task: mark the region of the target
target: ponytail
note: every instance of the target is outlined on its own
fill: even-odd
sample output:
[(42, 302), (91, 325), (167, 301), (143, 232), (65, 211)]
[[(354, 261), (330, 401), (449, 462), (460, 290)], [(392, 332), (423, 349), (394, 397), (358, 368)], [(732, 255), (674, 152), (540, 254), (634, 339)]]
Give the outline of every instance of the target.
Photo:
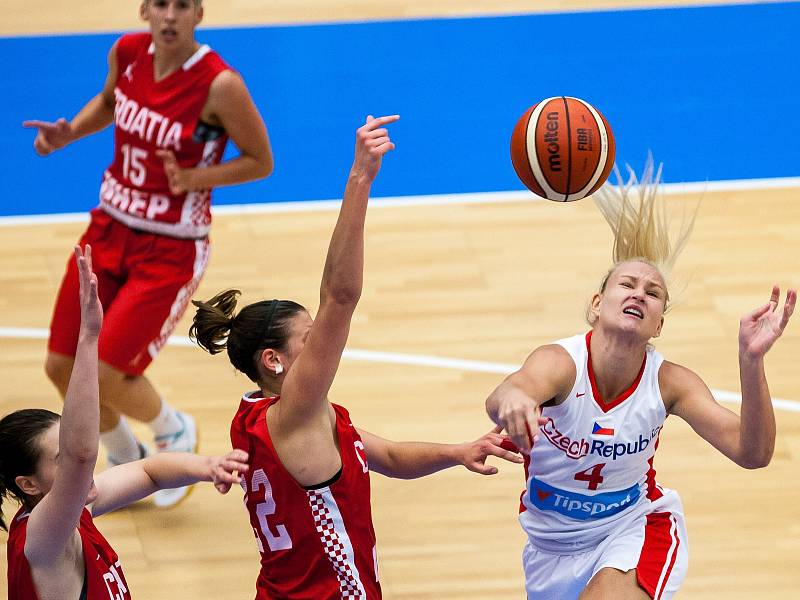
[(192, 304), (198, 308), (189, 331), (189, 336), (203, 349), (213, 355), (225, 350), (227, 346), (227, 341), (234, 319), (234, 312), (237, 302), (237, 297), (242, 293), (234, 288), (219, 293), (207, 302), (193, 300)]
[(269, 348), (280, 351), (286, 350), (290, 334), (289, 322), (296, 314), (307, 310), (299, 304), (290, 300), (263, 300), (246, 306), (235, 315), (237, 297), (242, 292), (238, 290), (224, 290), (207, 302), (192, 300), (197, 309), (188, 334), (206, 352), (213, 354), (227, 350), (232, 365), (260, 386), (261, 375), (258, 366), (260, 362), (259, 351)]
[(226, 349), (231, 363), (235, 368), (246, 375), (254, 382), (260, 384), (259, 360), (258, 351), (269, 348), (285, 352), (290, 334), (289, 322), (294, 315), (305, 310), (300, 304), (287, 300), (264, 300), (245, 306), (239, 313), (235, 314), (237, 299), (241, 292), (235, 288), (221, 292), (207, 301), (191, 301), (197, 308), (189, 333), (190, 337), (202, 348), (213, 355)]

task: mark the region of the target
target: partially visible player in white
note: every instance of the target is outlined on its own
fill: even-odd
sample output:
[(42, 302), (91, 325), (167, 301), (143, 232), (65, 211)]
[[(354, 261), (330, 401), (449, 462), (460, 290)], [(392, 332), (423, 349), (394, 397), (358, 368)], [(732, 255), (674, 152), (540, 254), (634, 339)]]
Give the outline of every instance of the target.
[[(104, 313), (98, 295), (98, 281), (92, 272), (91, 249), (87, 245), (84, 253), (76, 246), (75, 253), (79, 277), (80, 329), (74, 364), (61, 416), (45, 409), (22, 409), (0, 419), (0, 504), (8, 495), (15, 498), (23, 505), (10, 522), (7, 545), (9, 600), (127, 600), (131, 595), (118, 555), (94, 526), (93, 517), (115, 510), (161, 489), (185, 486), (201, 481), (211, 481), (222, 494), (241, 479), (234, 471), (247, 471), (247, 452), (235, 451), (223, 457), (207, 457), (186, 453), (163, 453), (106, 470), (93, 478), (99, 441), (98, 341)], [(7, 528), (0, 513), (0, 527)]]
[(669, 414), (681, 417), (704, 439), (740, 466), (750, 469), (765, 467), (772, 458), (776, 434), (774, 414), (764, 370), (764, 356), (783, 332), (795, 307), (797, 292), (789, 289), (783, 308), (779, 308), (779, 288), (774, 286), (769, 301), (741, 318), (739, 333), (739, 359), (742, 395), (741, 417), (716, 402), (704, 382), (691, 370), (663, 359), (649, 342), (660, 335), (669, 301), (667, 275), (690, 233), (693, 219), (672, 246), (658, 194), (660, 171), (654, 176), (651, 160), (639, 186), (632, 175), (628, 185), (608, 186), (594, 198), (614, 233), (614, 263), (592, 298), (586, 315), (592, 331), (537, 348), (519, 369), (496, 388), (486, 401), (488, 415), (505, 430), (526, 456), (527, 487), (522, 496), (520, 522), (528, 537), (523, 556), (528, 599), (668, 599), (679, 589), (688, 569), (688, 547), (681, 500), (675, 491), (663, 488), (656, 481), (653, 459), (662, 425)]

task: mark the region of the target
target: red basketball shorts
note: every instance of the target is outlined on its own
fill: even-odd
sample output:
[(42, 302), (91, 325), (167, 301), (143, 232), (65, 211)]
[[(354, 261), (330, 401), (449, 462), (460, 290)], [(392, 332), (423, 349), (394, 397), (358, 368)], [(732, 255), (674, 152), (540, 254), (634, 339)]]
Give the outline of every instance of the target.
[[(99, 340), (99, 359), (130, 375), (140, 375), (162, 348), (183, 314), (204, 273), (209, 257), (208, 239), (185, 240), (134, 230), (116, 221), (100, 209), (93, 209), (88, 229), (79, 241), (80, 245), (90, 244), (92, 248), (93, 268), (98, 280), (98, 293), (104, 309), (104, 321)], [(53, 352), (75, 357), (80, 324), (79, 285), (75, 260), (71, 256), (57, 297), (50, 329), (48, 349)]]

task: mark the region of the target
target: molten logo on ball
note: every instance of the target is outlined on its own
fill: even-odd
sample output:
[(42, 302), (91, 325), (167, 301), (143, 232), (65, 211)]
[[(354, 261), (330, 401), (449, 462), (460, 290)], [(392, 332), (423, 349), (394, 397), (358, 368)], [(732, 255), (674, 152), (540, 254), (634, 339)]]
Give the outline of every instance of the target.
[(585, 101), (570, 97), (553, 97), (545, 100), (529, 108), (516, 123), (511, 140), (511, 157), (516, 173), (527, 188), (541, 197), (562, 202), (578, 200), (596, 191), (606, 180), (613, 166), (615, 155), (615, 143), (609, 124), (599, 111)]
[(549, 154), (548, 161), (550, 170), (555, 171), (561, 171), (561, 158), (559, 153), (558, 134), (559, 125), (558, 120), (559, 115), (558, 112), (547, 112), (546, 130), (544, 134), (544, 140), (547, 145), (547, 150)]

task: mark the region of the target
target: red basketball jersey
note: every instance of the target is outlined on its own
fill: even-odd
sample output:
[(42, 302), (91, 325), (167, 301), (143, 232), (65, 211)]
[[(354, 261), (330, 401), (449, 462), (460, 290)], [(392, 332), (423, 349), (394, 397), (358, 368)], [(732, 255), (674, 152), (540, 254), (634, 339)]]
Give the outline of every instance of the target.
[(203, 45), (176, 71), (159, 81), (155, 80), (153, 60), (154, 47), (150, 33), (124, 35), (119, 39), (116, 51), (118, 65), (114, 109), (115, 143), (114, 160), (105, 172), (100, 191), (100, 206), (115, 218), (133, 228), (174, 237), (195, 239), (207, 236), (210, 226), (210, 190), (201, 190), (175, 195), (170, 193), (162, 161), (155, 153), (161, 149), (172, 151), (183, 168), (214, 165), (221, 160), (227, 137), (221, 129), (197, 126), (212, 83), (220, 73), (231, 68), (207, 46)]
[[(88, 509), (83, 509), (78, 528), (82, 543), (86, 578), (87, 600), (130, 600), (131, 596), (128, 589), (118, 556), (108, 542), (96, 528)], [(29, 513), (21, 509), (11, 522), (7, 544), (9, 600), (38, 600), (38, 595), (33, 582), (29, 564), (25, 556), (24, 551)]]
[(378, 577), (375, 536), (371, 516), (369, 471), (362, 441), (344, 408), (333, 404), (343, 470), (334, 482), (318, 489), (308, 490), (299, 485), (283, 466), (270, 439), (266, 419), (266, 410), (279, 401), (279, 397), (261, 398), (258, 392), (244, 396), (231, 427), (232, 446), (249, 452), (249, 472), (243, 477), (244, 499), (261, 556), (261, 568), (257, 583), (256, 600), (318, 600), (351, 599), (376, 600), (382, 598)]

